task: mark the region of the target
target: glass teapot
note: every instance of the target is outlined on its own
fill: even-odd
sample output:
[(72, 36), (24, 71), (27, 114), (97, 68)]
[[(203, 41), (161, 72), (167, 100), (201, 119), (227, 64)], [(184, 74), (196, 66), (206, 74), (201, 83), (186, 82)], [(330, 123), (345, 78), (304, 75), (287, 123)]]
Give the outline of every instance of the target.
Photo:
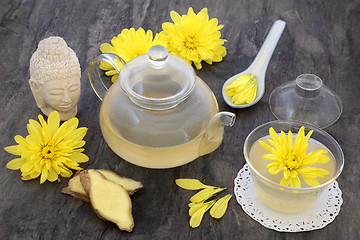
[[(235, 119), (235, 114), (228, 112), (219, 112), (216, 99), (212, 91), (201, 79), (197, 77), (191, 65), (177, 56), (169, 54), (165, 47), (157, 45), (152, 47), (146, 54), (137, 57), (126, 63), (117, 55), (109, 53), (102, 54), (92, 61), (89, 68), (89, 80), (95, 92), (102, 101), (100, 112), (100, 127), (105, 140), (111, 149), (122, 158), (136, 165), (149, 168), (169, 168), (182, 165), (213, 151), (221, 144), (223, 138), (224, 126), (233, 126)], [(107, 84), (99, 67), (100, 62), (106, 62), (112, 65), (119, 74), (118, 81), (111, 85)], [(118, 65), (123, 65), (120, 70)]]

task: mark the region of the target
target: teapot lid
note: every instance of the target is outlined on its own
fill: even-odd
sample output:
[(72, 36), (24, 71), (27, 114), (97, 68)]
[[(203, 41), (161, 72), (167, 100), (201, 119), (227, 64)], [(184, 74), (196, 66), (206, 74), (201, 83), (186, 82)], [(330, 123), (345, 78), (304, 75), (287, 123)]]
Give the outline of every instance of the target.
[(176, 56), (169, 54), (165, 47), (159, 45), (155, 45), (149, 49), (148, 53), (137, 57), (125, 64), (120, 71), (119, 76), (121, 86), (123, 90), (130, 98), (134, 103), (144, 108), (154, 110), (165, 110), (175, 107), (184, 100), (186, 99), (195, 86), (196, 78), (195, 72), (191, 65), (184, 60)]

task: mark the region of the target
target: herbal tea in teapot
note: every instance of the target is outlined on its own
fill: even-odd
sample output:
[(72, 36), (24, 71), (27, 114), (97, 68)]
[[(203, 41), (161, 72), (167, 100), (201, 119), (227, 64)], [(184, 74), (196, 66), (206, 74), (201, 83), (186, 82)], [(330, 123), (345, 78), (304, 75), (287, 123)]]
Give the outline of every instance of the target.
[[(196, 77), (194, 70), (187, 62), (173, 55), (169, 55), (163, 46), (155, 46), (150, 49), (148, 54), (137, 57), (125, 64), (119, 72), (119, 79), (109, 88), (104, 97), (100, 112), (100, 124), (103, 135), (110, 148), (118, 155), (129, 162), (140, 166), (152, 168), (168, 168), (183, 165), (195, 159), (199, 156), (212, 152), (221, 144), (223, 137), (223, 129), (225, 125), (232, 126), (236, 115), (226, 112), (219, 113), (216, 98), (210, 89), (200, 78)], [(90, 67), (89, 77), (95, 91), (102, 100), (94, 76), (99, 76), (94, 69), (101, 61), (106, 61), (116, 67), (114, 58), (120, 60), (115, 54), (103, 54), (93, 61)]]

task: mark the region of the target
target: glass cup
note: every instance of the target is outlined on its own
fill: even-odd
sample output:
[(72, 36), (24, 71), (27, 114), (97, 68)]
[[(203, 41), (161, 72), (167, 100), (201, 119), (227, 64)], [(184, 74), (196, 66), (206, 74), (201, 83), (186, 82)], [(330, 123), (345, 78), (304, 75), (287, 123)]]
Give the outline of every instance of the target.
[[(273, 209), (283, 212), (297, 212), (302, 211), (310, 207), (316, 202), (328, 185), (335, 181), (342, 171), (344, 163), (344, 155), (339, 145), (334, 138), (324, 131), (319, 128), (308, 124), (292, 121), (283, 121), (279, 120), (266, 123), (254, 129), (247, 137), (244, 144), (244, 156), (247, 163), (250, 168), (253, 182), (254, 188), (259, 198), (268, 206)], [(315, 140), (322, 144), (333, 155), (335, 162), (333, 165), (333, 169), (327, 177), (326, 181), (319, 185), (314, 187), (306, 187), (296, 188), (288, 186), (280, 185), (280, 181), (283, 176), (283, 170), (277, 174), (281, 177), (278, 182), (273, 181), (268, 178), (270, 175), (265, 166), (272, 161), (264, 160), (264, 164), (257, 164), (259, 156), (254, 156), (254, 154), (250, 154), (252, 146), (261, 138), (269, 136), (269, 128), (272, 127), (279, 134), (282, 130), (286, 133), (290, 130), (294, 135), (298, 132), (301, 126), (305, 126), (305, 135), (311, 130), (314, 130), (309, 141)], [(321, 165), (316, 166), (321, 168)], [(266, 151), (265, 154), (270, 153)]]

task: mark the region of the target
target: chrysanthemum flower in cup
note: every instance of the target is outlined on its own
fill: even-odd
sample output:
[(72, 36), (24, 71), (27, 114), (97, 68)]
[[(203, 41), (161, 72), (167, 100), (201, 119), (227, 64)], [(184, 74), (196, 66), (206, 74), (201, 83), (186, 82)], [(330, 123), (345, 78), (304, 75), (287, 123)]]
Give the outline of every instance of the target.
[(276, 210), (284, 212), (296, 212), (304, 210), (308, 208), (314, 204), (325, 189), (338, 178), (343, 168), (344, 160), (343, 152), (337, 142), (331, 136), (321, 129), (313, 126), (302, 123), (290, 121), (272, 121), (264, 124), (258, 127), (251, 132), (246, 139), (244, 145), (244, 153), (245, 159), (251, 170), (251, 174), (255, 190), (259, 198), (268, 206)]

